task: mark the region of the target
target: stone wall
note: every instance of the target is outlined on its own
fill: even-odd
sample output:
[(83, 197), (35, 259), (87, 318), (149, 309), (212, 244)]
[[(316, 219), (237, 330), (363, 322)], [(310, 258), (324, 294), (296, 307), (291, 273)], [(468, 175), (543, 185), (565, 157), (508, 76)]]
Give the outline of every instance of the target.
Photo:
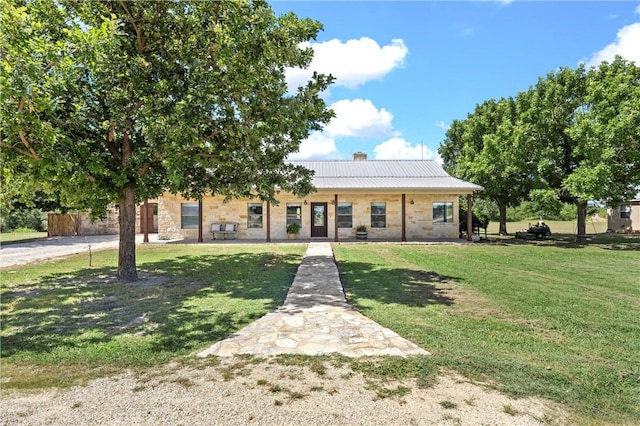
[(119, 216), (118, 211), (114, 206), (110, 206), (107, 210), (107, 218), (103, 220), (97, 220), (92, 222), (88, 212), (83, 212), (79, 214), (79, 220), (78, 235), (96, 235), (119, 234)]
[[(338, 228), (338, 238), (342, 240), (355, 239), (355, 228), (361, 224), (367, 226), (370, 240), (400, 241), (402, 236), (402, 194), (345, 192), (338, 194), (338, 202), (352, 202), (353, 226), (348, 229)], [(406, 236), (408, 241), (439, 238), (458, 238), (458, 194), (424, 193), (405, 194)], [(260, 203), (254, 200), (241, 199), (223, 203), (223, 197), (204, 197), (203, 204), (203, 239), (212, 239), (210, 231), (213, 222), (239, 222), (237, 238), (251, 240), (267, 240), (267, 205), (263, 203), (262, 229), (247, 229), (248, 211), (248, 203)], [(303, 198), (285, 193), (279, 195), (279, 205), (270, 205), (270, 233), (273, 240), (286, 239), (286, 207), (288, 203), (300, 204), (303, 223), (298, 238), (307, 239), (311, 238), (311, 203), (318, 202), (327, 203), (328, 238), (334, 240), (336, 207), (333, 203), (334, 193), (320, 191)], [(198, 239), (198, 229), (182, 229), (181, 220), (181, 203), (198, 203), (194, 200), (185, 200), (179, 195), (165, 194), (159, 198), (158, 211), (159, 239)], [(433, 223), (433, 202), (454, 202), (454, 221), (450, 223)], [(371, 228), (371, 202), (386, 202), (386, 228)]]

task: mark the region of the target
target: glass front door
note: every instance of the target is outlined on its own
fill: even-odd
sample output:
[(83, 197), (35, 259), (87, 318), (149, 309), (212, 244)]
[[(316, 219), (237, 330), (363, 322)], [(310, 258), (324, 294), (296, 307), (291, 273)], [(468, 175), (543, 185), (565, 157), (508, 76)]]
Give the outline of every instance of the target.
[(321, 237), (326, 238), (328, 234), (327, 223), (327, 203), (311, 203), (311, 237)]

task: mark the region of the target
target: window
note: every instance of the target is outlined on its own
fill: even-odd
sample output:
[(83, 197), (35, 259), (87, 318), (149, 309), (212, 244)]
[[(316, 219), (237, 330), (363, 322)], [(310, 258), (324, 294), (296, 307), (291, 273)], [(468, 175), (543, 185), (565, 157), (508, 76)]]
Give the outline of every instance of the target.
[(371, 203), (371, 228), (386, 228), (386, 203), (382, 202), (383, 203)]
[(199, 221), (199, 203), (181, 203), (181, 229), (198, 229)]
[(340, 202), (338, 204), (338, 228), (352, 228), (352, 203)]
[(454, 214), (453, 213), (453, 202), (434, 202), (433, 205), (433, 223), (452, 223)]
[(620, 208), (620, 219), (630, 219), (631, 217), (631, 206), (627, 204), (628, 205), (621, 205)]
[(286, 206), (286, 224), (288, 225), (292, 223), (295, 223), (301, 226), (302, 225), (301, 216), (301, 204), (289, 204), (289, 202)]
[(263, 227), (263, 208), (261, 203), (259, 204), (253, 203), (249, 203), (248, 206), (247, 225), (247, 229), (258, 229)]

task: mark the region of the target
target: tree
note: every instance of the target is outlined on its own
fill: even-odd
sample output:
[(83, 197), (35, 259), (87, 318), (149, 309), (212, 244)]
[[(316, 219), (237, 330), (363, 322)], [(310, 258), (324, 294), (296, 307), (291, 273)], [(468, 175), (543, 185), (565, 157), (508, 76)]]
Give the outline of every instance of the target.
[(86, 2), (42, 0), (21, 3), (0, 0), (2, 41), (0, 146), (12, 180), (26, 182), (28, 187), (43, 190), (60, 189), (62, 205), (90, 208), (94, 216), (104, 212), (110, 203), (118, 204), (120, 219), (118, 278), (123, 281), (137, 280), (135, 256), (135, 205), (166, 190), (199, 200), (206, 193), (274, 201), (276, 188), (304, 195), (312, 189), (309, 170), (283, 162), (313, 130), (318, 130), (333, 116), (319, 95), (332, 82), (332, 77), (315, 74), (306, 85), (289, 94), (285, 81), (285, 68), (309, 66), (313, 51), (297, 47), (303, 42), (315, 38), (322, 25), (309, 19), (300, 19), (291, 13), (276, 17), (265, 0), (216, 2), (182, 1), (145, 2), (117, 1)]
[(535, 177), (531, 169), (532, 164), (528, 146), (525, 145), (524, 131), (519, 122), (519, 106), (513, 98), (496, 101), (492, 99), (477, 106), (473, 114), (469, 114), (465, 121), (455, 121), (447, 132), (447, 137), (438, 151), (443, 159), (445, 169), (454, 176), (471, 181), (484, 187), (481, 197), (495, 202), (499, 210), (499, 231), (501, 235), (507, 235), (506, 220), (507, 207), (519, 204), (530, 192)]
[(583, 243), (586, 239), (587, 202), (591, 200), (605, 200), (613, 206), (634, 194), (634, 187), (640, 183), (640, 70), (634, 64), (618, 57), (611, 64), (605, 63), (588, 71), (581, 66), (576, 69), (562, 68), (540, 79), (534, 88), (530, 89), (531, 101), (530, 108), (525, 115), (533, 130), (530, 135), (531, 144), (537, 146), (538, 174), (545, 186), (536, 194), (542, 199), (555, 199), (576, 205), (577, 211), (577, 238)]

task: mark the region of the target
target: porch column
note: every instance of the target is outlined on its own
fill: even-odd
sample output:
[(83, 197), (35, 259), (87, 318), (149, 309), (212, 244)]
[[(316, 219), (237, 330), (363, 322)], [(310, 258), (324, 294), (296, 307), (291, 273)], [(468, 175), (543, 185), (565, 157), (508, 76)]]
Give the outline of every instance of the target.
[(402, 242), (406, 242), (406, 194), (403, 193), (402, 196), (401, 208), (402, 222)]
[(472, 194), (468, 194), (467, 197), (467, 239), (468, 241), (472, 241), (473, 224), (472, 219), (473, 221), (472, 208)]
[(144, 243), (148, 243), (149, 242), (148, 229), (148, 206), (149, 208), (148, 200), (145, 200), (143, 210), (144, 208), (143, 228), (144, 226), (144, 237), (143, 241)]
[(198, 241), (199, 243), (203, 242), (203, 202), (201, 197), (198, 201), (198, 231)]
[(271, 242), (271, 238), (270, 215), (270, 202), (267, 201), (266, 210), (266, 242)]
[(338, 194), (334, 194), (334, 208), (335, 206), (334, 213), (334, 241), (337, 242), (339, 241), (338, 234)]

